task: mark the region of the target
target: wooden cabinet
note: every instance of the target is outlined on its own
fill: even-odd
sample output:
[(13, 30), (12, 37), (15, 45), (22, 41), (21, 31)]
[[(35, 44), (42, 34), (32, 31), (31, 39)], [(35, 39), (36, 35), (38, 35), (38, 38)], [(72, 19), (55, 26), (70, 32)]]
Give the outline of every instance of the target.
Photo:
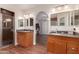
[(66, 43), (60, 38), (62, 37), (52, 36), (48, 36), (48, 44), (47, 48), (49, 53), (58, 53), (58, 54), (62, 53), (62, 54), (66, 53)]
[(70, 54), (78, 54), (79, 52), (79, 38), (72, 38), (68, 37), (60, 36), (49, 35), (48, 38), (48, 39), (47, 49), (48, 53), (62, 54), (67, 54), (65, 53)]
[(78, 42), (68, 42), (67, 45), (67, 53), (71, 54), (75, 54), (78, 53)]
[(67, 53), (70, 54), (78, 54), (79, 53), (78, 50), (79, 42), (77, 38), (76, 39), (74, 38), (69, 38), (69, 41), (67, 41)]
[(17, 35), (17, 41), (19, 46), (27, 47), (31, 47), (33, 44), (33, 32), (18, 32)]
[(66, 52), (66, 43), (64, 41), (60, 40), (56, 41), (55, 42), (55, 48), (54, 52), (60, 54), (65, 54)]

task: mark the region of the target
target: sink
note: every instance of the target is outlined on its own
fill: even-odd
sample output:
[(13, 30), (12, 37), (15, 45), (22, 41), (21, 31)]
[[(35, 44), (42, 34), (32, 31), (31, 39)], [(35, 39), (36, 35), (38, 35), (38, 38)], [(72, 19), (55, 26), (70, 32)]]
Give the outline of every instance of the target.
[(19, 32), (30, 32), (34, 30), (29, 29), (22, 29), (20, 30), (16, 30)]

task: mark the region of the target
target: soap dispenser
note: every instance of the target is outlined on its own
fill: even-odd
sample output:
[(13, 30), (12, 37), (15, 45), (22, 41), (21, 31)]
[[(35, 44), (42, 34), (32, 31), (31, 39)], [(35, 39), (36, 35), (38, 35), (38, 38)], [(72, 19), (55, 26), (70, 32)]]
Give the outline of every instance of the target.
[(76, 33), (75, 30), (76, 32), (76, 28), (73, 28), (73, 35), (77, 34)]

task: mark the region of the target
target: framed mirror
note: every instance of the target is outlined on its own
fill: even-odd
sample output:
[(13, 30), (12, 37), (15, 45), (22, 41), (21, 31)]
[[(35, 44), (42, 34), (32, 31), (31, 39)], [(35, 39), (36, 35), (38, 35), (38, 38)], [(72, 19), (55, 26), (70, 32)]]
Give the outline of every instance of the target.
[(30, 26), (33, 26), (33, 18), (30, 18)]
[(51, 24), (51, 26), (57, 26), (58, 25), (57, 18), (57, 14), (51, 14), (50, 20)]
[(74, 13), (74, 25), (79, 25), (79, 10), (75, 10)]
[(68, 13), (67, 12), (63, 12), (58, 14), (58, 18), (59, 26), (63, 26), (67, 25), (67, 21), (65, 20), (68, 20), (68, 16), (67, 18)]
[(59, 24), (60, 26), (64, 26), (65, 24), (65, 20), (64, 19), (66, 18), (62, 17), (60, 19), (60, 23)]
[(23, 27), (24, 26), (23, 21), (23, 19), (19, 19), (18, 22), (18, 27)]
[(25, 19), (24, 24), (25, 22), (25, 27), (27, 27), (29, 25), (28, 20), (29, 19)]

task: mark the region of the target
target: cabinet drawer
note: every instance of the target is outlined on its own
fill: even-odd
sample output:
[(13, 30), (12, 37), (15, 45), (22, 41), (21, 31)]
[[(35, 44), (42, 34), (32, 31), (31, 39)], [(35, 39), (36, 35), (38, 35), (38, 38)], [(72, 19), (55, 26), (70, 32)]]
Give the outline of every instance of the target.
[(72, 54), (77, 54), (78, 52), (78, 47), (79, 43), (78, 42), (70, 41), (72, 42), (67, 42), (67, 53)]

